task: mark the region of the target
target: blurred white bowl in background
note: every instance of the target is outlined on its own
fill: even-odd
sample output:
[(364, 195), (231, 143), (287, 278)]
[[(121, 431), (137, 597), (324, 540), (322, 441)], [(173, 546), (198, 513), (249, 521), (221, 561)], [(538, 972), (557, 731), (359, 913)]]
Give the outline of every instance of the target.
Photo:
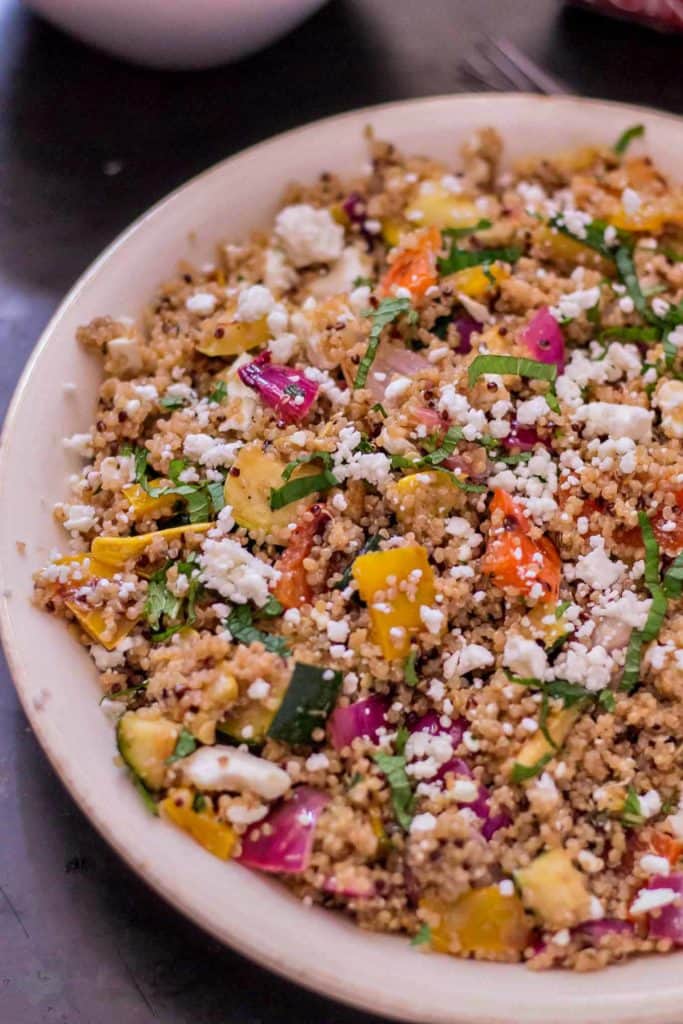
[(27, 5), (56, 25), (82, 40), (119, 57), (138, 63), (167, 68), (201, 68), (225, 63), (262, 48), (290, 30), (323, 4), (326, 0), (25, 0)]

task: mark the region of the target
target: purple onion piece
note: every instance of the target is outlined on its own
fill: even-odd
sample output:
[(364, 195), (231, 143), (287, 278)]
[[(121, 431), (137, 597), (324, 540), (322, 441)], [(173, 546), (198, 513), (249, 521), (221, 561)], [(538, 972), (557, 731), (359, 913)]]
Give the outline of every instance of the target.
[(474, 318), (465, 313), (460, 313), (452, 321), (458, 332), (460, 341), (455, 350), (458, 354), (467, 354), (472, 350), (471, 338), (473, 333), (481, 331), (482, 327)]
[(546, 363), (556, 365), (560, 374), (563, 370), (565, 365), (565, 343), (562, 330), (547, 306), (543, 306), (535, 314), (520, 334), (520, 341), (534, 359)]
[(251, 362), (238, 370), (238, 374), (243, 383), (257, 391), (264, 403), (276, 411), (280, 419), (286, 423), (299, 422), (306, 416), (318, 393), (318, 385), (306, 377), (302, 371), (286, 366), (271, 364), (271, 353), (267, 351), (260, 354)]
[(507, 450), (518, 449), (524, 452), (533, 450), (536, 445), (540, 443), (544, 443), (533, 426), (527, 426), (519, 424), (517, 420), (513, 420), (509, 434), (502, 440), (502, 444)]
[(671, 940), (675, 946), (683, 946), (683, 873), (672, 873), (668, 875), (662, 875), (654, 876), (648, 881), (647, 890), (671, 889), (680, 895), (680, 899), (675, 903), (671, 903), (656, 910), (648, 915), (648, 937), (658, 939), (666, 939)]
[(349, 746), (356, 737), (366, 737), (375, 743), (378, 738), (378, 730), (386, 724), (386, 714), (388, 702), (384, 697), (373, 695), (366, 699), (358, 701), (346, 707), (337, 707), (330, 715), (328, 721), (328, 729), (333, 746), (338, 751)]
[(598, 944), (603, 936), (609, 934), (633, 934), (634, 928), (632, 922), (614, 918), (605, 918), (598, 920), (593, 920), (582, 922), (573, 929), (573, 932), (584, 936), (592, 942)]
[[(280, 804), (262, 821), (252, 826), (242, 838), (242, 850), (236, 860), (246, 866), (267, 872), (297, 874), (306, 870), (310, 863), (316, 825), (323, 809), (330, 799), (329, 795), (311, 787), (301, 786), (293, 790), (290, 799)], [(262, 826), (267, 823), (269, 827), (268, 834), (264, 834)]]

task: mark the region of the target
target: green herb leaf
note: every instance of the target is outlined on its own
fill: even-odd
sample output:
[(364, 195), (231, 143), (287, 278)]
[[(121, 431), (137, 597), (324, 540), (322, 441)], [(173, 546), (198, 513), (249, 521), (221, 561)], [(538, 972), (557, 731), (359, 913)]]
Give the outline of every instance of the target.
[(414, 798), (409, 778), (406, 772), (406, 760), (404, 755), (390, 755), (383, 752), (377, 752), (372, 756), (379, 769), (385, 776), (390, 789), (392, 805), (397, 822), (404, 830), (408, 831), (412, 820)]
[(600, 333), (599, 340), (603, 342), (611, 338), (619, 338), (624, 340), (637, 341), (657, 341), (660, 333), (656, 327), (634, 326), (614, 326), (603, 329)]
[(631, 142), (635, 139), (643, 136), (645, 132), (645, 128), (643, 124), (637, 124), (624, 130), (617, 140), (613, 147), (613, 151), (619, 156), (623, 156)]
[(227, 385), (225, 381), (220, 380), (209, 394), (208, 398), (210, 403), (221, 404), (224, 402), (227, 396)]
[(342, 683), (342, 673), (337, 670), (297, 662), (282, 702), (268, 730), (268, 736), (294, 745), (309, 745), (313, 742), (312, 735), (315, 730), (324, 727), (327, 718), (334, 706)]
[(645, 550), (645, 583), (650, 591), (658, 586), (660, 581), (660, 551), (651, 522), (645, 512), (640, 511), (638, 517)]
[(627, 795), (621, 813), (621, 820), (623, 825), (628, 828), (637, 828), (643, 825), (645, 820), (638, 795), (634, 787), (631, 784), (628, 788)]
[(431, 930), (428, 924), (423, 923), (417, 933), (411, 938), (410, 945), (413, 946), (418, 946), (431, 943)]
[(357, 276), (352, 283), (352, 287), (355, 289), (361, 287), (366, 286), (371, 288), (374, 287), (374, 283), (372, 279), (368, 277), (361, 276)]
[(470, 365), (468, 372), (468, 383), (471, 388), (478, 378), (484, 374), (516, 375), (530, 379), (544, 380), (553, 383), (557, 376), (557, 366), (522, 357), (489, 354), (491, 355), (478, 355)]
[[(226, 621), (226, 625), (234, 640), (247, 646), (255, 642), (260, 642), (266, 650), (284, 657), (290, 653), (290, 649), (284, 638), (261, 630), (253, 625), (253, 614), (251, 609), (247, 604), (235, 606)], [(271, 615), (270, 611), (265, 614)]]
[(410, 734), (408, 730), (405, 726), (402, 726), (397, 730), (394, 742), (395, 753), (402, 756), (405, 752), (406, 745)]
[(443, 276), (468, 268), (481, 265), (487, 266), (494, 262), (515, 263), (522, 256), (522, 250), (516, 247), (495, 248), (476, 250), (466, 250), (452, 247), (447, 257), (437, 260), (438, 273)]
[(446, 239), (457, 239), (471, 235), (479, 231), (488, 229), (493, 226), (491, 221), (486, 219), (480, 219), (478, 222), (472, 225), (454, 228), (452, 227), (442, 229), (442, 237)]
[(166, 410), (175, 410), (183, 407), (187, 404), (185, 399), (179, 396), (165, 395), (159, 399), (159, 405)]
[(333, 457), (329, 452), (323, 451), (316, 451), (301, 456), (287, 464), (282, 473), (282, 478), (285, 483), (289, 481), (294, 471), (302, 465), (317, 461), (321, 461), (325, 469), (331, 469), (333, 462)]
[(173, 753), (166, 759), (166, 764), (172, 764), (177, 761), (180, 760), (194, 752), (197, 747), (197, 743), (193, 735), (184, 727), (180, 731)]
[(608, 712), (613, 713), (616, 708), (616, 701), (613, 693), (609, 689), (605, 689), (599, 692), (598, 703)]
[(555, 615), (556, 621), (560, 619), (571, 605), (572, 604), (571, 600), (566, 600), (557, 605), (555, 611)]
[(382, 404), (378, 402), (371, 407), (371, 411), (379, 413), (383, 418), (387, 418), (388, 414)]
[(412, 648), (404, 663), (404, 680), (406, 684), (412, 687), (416, 686), (418, 683), (418, 679), (416, 671), (416, 663), (418, 655), (418, 652), (416, 648)]
[(195, 793), (192, 804), (192, 810), (197, 813), (201, 813), (205, 808), (207, 803), (206, 799), (203, 794), (199, 793)]
[(356, 559), (362, 555), (369, 553), (378, 549), (381, 538), (378, 533), (369, 537), (361, 548), (358, 553), (345, 569), (339, 582), (335, 585), (335, 589), (344, 589), (350, 584), (352, 576), (352, 568)]
[[(569, 230), (564, 221), (563, 213), (559, 213), (550, 219), (549, 226), (584, 245), (595, 250), (608, 259), (614, 259), (613, 247), (605, 242), (605, 231), (609, 226), (605, 220), (595, 219), (584, 226), (584, 233), (582, 237)], [(628, 232), (617, 229), (615, 238), (617, 242), (627, 247), (633, 247), (632, 235)]]
[(515, 783), (520, 783), (534, 777), (540, 773), (547, 763), (553, 758), (553, 752), (548, 752), (541, 757), (537, 762), (529, 766), (516, 762), (513, 766), (511, 774), (511, 780)]
[(146, 448), (138, 446), (134, 450), (134, 459), (135, 481), (146, 489), (148, 472), (148, 452)]
[(651, 523), (645, 512), (641, 511), (638, 516), (645, 549), (645, 583), (652, 596), (652, 601), (644, 627), (640, 630), (632, 630), (627, 650), (624, 670), (621, 681), (620, 689), (630, 692), (637, 684), (640, 678), (641, 655), (643, 647), (657, 638), (666, 615), (668, 600), (666, 589), (660, 579), (660, 550)]
[(365, 386), (370, 368), (374, 360), (383, 330), (402, 315), (412, 313), (416, 316), (412, 309), (411, 300), (406, 297), (400, 298), (384, 298), (376, 309), (365, 311), (364, 316), (370, 316), (372, 320), (372, 327), (369, 337), (367, 349), (359, 365), (353, 388), (359, 389)]
[(273, 595), (270, 594), (265, 604), (260, 608), (260, 614), (270, 618), (277, 617), (282, 614), (284, 607)]
[(683, 551), (676, 558), (664, 576), (662, 583), (662, 588), (665, 594), (668, 599), (678, 599), (683, 592)]
[(657, 318), (650, 309), (642, 292), (635, 267), (632, 252), (623, 246), (616, 251), (615, 258), (619, 275), (628, 292), (636, 309), (644, 319), (651, 323), (657, 323)]
[(322, 473), (290, 480), (283, 487), (276, 489), (271, 489), (270, 496), (270, 507), (274, 510), (280, 509), (310, 494), (325, 491), (339, 484), (339, 482), (330, 470), (325, 469)]

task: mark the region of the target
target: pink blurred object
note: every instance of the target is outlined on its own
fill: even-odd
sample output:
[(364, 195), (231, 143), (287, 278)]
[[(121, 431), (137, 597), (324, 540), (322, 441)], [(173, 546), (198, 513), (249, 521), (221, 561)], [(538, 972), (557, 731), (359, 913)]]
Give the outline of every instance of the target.
[(648, 937), (658, 939), (669, 939), (677, 946), (683, 946), (683, 873), (672, 873), (668, 875), (654, 876), (649, 880), (647, 888), (652, 890), (667, 889), (678, 893), (681, 898), (675, 903), (671, 903), (648, 915)]
[(383, 339), (379, 346), (374, 360), (369, 372), (366, 386), (376, 400), (381, 402), (385, 395), (386, 389), (392, 379), (396, 375), (412, 378), (424, 370), (430, 368), (430, 364), (424, 356), (401, 345)]
[(520, 341), (535, 360), (550, 364), (555, 364), (558, 369), (558, 373), (562, 373), (565, 363), (565, 343), (562, 330), (547, 306), (542, 306), (534, 315), (520, 334)]
[(272, 364), (270, 351), (264, 351), (249, 363), (239, 369), (238, 374), (242, 382), (256, 390), (266, 405), (274, 409), (284, 423), (300, 422), (307, 414), (317, 395), (318, 385), (310, 380), (300, 371), (287, 366)]
[(628, 19), (637, 20), (661, 31), (683, 31), (683, 3), (679, 0), (573, 0), (575, 5), (588, 8), (606, 14)]
[[(300, 786), (293, 791), (290, 799), (280, 804), (262, 821), (252, 826), (242, 837), (242, 850), (236, 860), (246, 866), (268, 872), (294, 874), (305, 871), (310, 862), (315, 830), (320, 814), (331, 798), (326, 793), (307, 786)], [(263, 828), (265, 824), (269, 826), (267, 834)]]
[(386, 724), (386, 712), (389, 702), (383, 697), (374, 695), (366, 699), (358, 701), (345, 707), (337, 707), (329, 717), (328, 728), (331, 740), (335, 750), (339, 751), (349, 746), (356, 737), (366, 737), (375, 742), (378, 736), (378, 730)]

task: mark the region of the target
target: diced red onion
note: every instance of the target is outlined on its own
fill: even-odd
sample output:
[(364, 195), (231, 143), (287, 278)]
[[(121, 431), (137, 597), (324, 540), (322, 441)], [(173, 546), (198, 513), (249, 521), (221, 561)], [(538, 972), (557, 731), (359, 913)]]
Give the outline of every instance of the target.
[(384, 398), (386, 389), (395, 375), (412, 378), (431, 366), (426, 358), (422, 355), (409, 349), (402, 345), (383, 340), (379, 346), (368, 374), (366, 386), (377, 402)]
[(683, 874), (679, 873), (654, 876), (649, 880), (647, 888), (651, 890), (664, 889), (671, 889), (678, 893), (681, 898), (677, 903), (672, 903), (660, 908), (648, 915), (648, 937), (658, 939), (669, 939), (677, 946), (683, 946)]
[(536, 445), (543, 442), (534, 426), (520, 425), (517, 420), (513, 420), (509, 434), (502, 440), (502, 444), (507, 450), (518, 449), (524, 452), (533, 450)]
[(351, 192), (342, 204), (342, 209), (350, 222), (362, 225), (367, 217), (367, 204), (365, 199), (358, 192)]
[(280, 418), (287, 423), (299, 422), (305, 417), (317, 395), (318, 385), (306, 377), (302, 371), (286, 366), (272, 364), (270, 351), (261, 352), (253, 361), (237, 370), (243, 383), (257, 390), (264, 403), (274, 409)]
[(535, 314), (520, 334), (520, 341), (529, 352), (533, 358), (544, 363), (555, 364), (561, 374), (565, 365), (565, 343), (562, 330), (547, 306), (543, 306)]
[(328, 718), (328, 728), (332, 744), (337, 752), (349, 746), (356, 737), (366, 737), (375, 743), (378, 738), (378, 730), (386, 724), (386, 713), (388, 702), (384, 697), (374, 695), (366, 699), (358, 701), (346, 707), (337, 707)]
[(429, 407), (423, 406), (411, 411), (411, 413), (416, 420), (428, 428), (435, 431), (440, 430), (446, 431), (449, 424), (449, 420), (447, 416)]
[(508, 827), (512, 822), (510, 815), (503, 811), (497, 814), (487, 817), (484, 821), (481, 828), (481, 832), (484, 838), (488, 841), (492, 838), (495, 833), (502, 828)]
[[(301, 786), (293, 791), (290, 799), (280, 804), (262, 821), (250, 827), (242, 838), (242, 851), (236, 859), (244, 865), (268, 872), (297, 874), (306, 870), (310, 862), (315, 830), (320, 814), (330, 799), (329, 795), (311, 787)], [(263, 827), (269, 825), (267, 835)]]
[(483, 326), (467, 313), (460, 313), (452, 321), (458, 332), (460, 341), (455, 351), (460, 354), (467, 354), (472, 350), (471, 338), (473, 333), (477, 332), (481, 332)]
[(597, 945), (604, 935), (613, 934), (633, 934), (634, 930), (633, 924), (629, 921), (613, 918), (602, 918), (604, 919), (586, 921), (581, 923), (572, 930), (576, 933), (579, 933)]
[(467, 719), (459, 718), (451, 721), (450, 725), (444, 727), (441, 723), (439, 714), (434, 709), (421, 716), (409, 716), (407, 726), (410, 733), (421, 732), (426, 732), (432, 735), (448, 735), (453, 746), (457, 746), (462, 740), (463, 735), (468, 726)]

